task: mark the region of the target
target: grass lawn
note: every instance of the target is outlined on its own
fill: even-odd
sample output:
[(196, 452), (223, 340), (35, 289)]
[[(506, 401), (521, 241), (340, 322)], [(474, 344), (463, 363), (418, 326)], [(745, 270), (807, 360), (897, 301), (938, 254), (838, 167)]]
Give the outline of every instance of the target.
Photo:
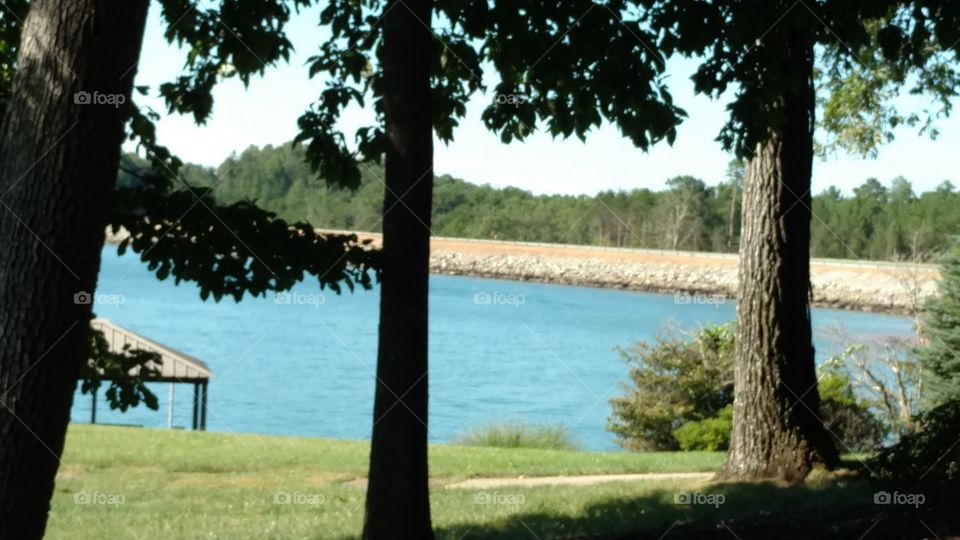
[[(142, 538), (271, 539), (302, 538), (354, 538), (361, 529), (364, 491), (354, 480), (365, 476), (369, 445), (357, 442), (71, 425), (46, 537), (56, 539)], [(433, 446), (430, 455), (433, 482), (432, 507), (437, 536), (443, 539), (480, 538), (562, 538), (583, 534), (607, 534), (646, 530), (656, 538), (677, 522), (704, 521), (789, 509), (792, 513), (872, 503), (872, 488), (859, 481), (823, 482), (793, 489), (768, 485), (714, 486), (691, 480), (629, 482), (577, 487), (506, 488), (495, 490), (448, 489), (442, 486), (469, 477), (571, 475), (586, 474), (712, 471), (722, 462), (722, 453), (693, 453), (607, 454), (564, 451)], [(678, 493), (700, 493), (703, 504), (687, 505), (674, 503)]]

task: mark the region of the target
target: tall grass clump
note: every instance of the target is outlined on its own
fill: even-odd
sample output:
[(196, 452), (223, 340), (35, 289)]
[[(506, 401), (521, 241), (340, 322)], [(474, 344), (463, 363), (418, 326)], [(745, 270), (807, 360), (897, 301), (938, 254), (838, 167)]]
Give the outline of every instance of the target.
[(511, 423), (493, 424), (471, 430), (457, 438), (454, 442), (461, 445), (505, 448), (549, 449), (566, 450), (580, 450), (579, 446), (575, 443), (569, 431), (564, 426), (538, 425), (529, 425), (515, 422)]

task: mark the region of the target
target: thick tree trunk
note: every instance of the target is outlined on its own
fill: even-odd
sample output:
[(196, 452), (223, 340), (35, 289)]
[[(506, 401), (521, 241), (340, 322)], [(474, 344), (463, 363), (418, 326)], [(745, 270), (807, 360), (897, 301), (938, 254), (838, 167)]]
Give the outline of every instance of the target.
[(383, 44), (382, 61), (387, 138), (386, 169), (383, 227), (382, 273), (377, 378), (369, 477), (363, 538), (370, 540), (427, 540), (433, 537), (429, 502), (427, 448), (428, 363), (427, 358), (429, 252), (433, 175), (432, 119), (430, 93), (430, 73), (432, 37), (429, 27), (432, 10), (432, 0), (390, 1), (383, 22)]
[(127, 107), (93, 102), (122, 99), (128, 104), (146, 18), (148, 0), (35, 0), (24, 23), (18, 66), (6, 115), (0, 128), (0, 335), (0, 538), (34, 539), (42, 538), (69, 417), (72, 397), (83, 362), (87, 360), (91, 294), (95, 288), (112, 190), (115, 184)]
[(718, 477), (722, 479), (780, 478), (793, 482), (802, 482), (817, 461), (833, 466), (838, 459), (836, 449), (819, 416), (819, 403), (810, 318), (810, 286), (809, 253), (811, 212), (810, 205), (815, 101), (813, 81), (813, 47), (802, 35), (794, 38), (785, 61), (791, 69), (802, 70), (802, 80), (795, 92), (784, 94), (779, 104), (786, 117), (786, 124), (760, 145), (747, 167), (743, 197), (737, 315), (734, 421), (731, 448)]

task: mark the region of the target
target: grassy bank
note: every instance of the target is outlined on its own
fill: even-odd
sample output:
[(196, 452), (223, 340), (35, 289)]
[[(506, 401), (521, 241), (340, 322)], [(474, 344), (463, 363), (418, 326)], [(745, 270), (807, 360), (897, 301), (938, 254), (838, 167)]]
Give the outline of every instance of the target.
[[(368, 444), (355, 442), (168, 431), (71, 425), (53, 504), (47, 538), (93, 539), (98, 538), (354, 538), (361, 528), (364, 490), (362, 481), (368, 458)], [(469, 477), (711, 471), (721, 463), (722, 453), (603, 454), (563, 451), (437, 446), (431, 448), (432, 505), (439, 538), (551, 538), (645, 530), (658, 536), (678, 521), (709, 520), (788, 508), (794, 512), (870, 502), (868, 486), (855, 482), (797, 488), (766, 486), (710, 486), (695, 481), (651, 481), (572, 487), (506, 488), (486, 491), (443, 488), (447, 484)], [(676, 505), (677, 494), (687, 492), (723, 495), (723, 504)]]

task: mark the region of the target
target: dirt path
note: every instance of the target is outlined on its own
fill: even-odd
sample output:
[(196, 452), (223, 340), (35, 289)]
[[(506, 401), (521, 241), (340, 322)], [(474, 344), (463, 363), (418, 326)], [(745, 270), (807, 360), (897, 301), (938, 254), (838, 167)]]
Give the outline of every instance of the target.
[(613, 482), (653, 481), (676, 480), (692, 480), (709, 481), (715, 473), (695, 473), (657, 473), (563, 476), (488, 478), (476, 478), (445, 485), (449, 489), (486, 489), (508, 487), (567, 486), (577, 486), (592, 485)]

